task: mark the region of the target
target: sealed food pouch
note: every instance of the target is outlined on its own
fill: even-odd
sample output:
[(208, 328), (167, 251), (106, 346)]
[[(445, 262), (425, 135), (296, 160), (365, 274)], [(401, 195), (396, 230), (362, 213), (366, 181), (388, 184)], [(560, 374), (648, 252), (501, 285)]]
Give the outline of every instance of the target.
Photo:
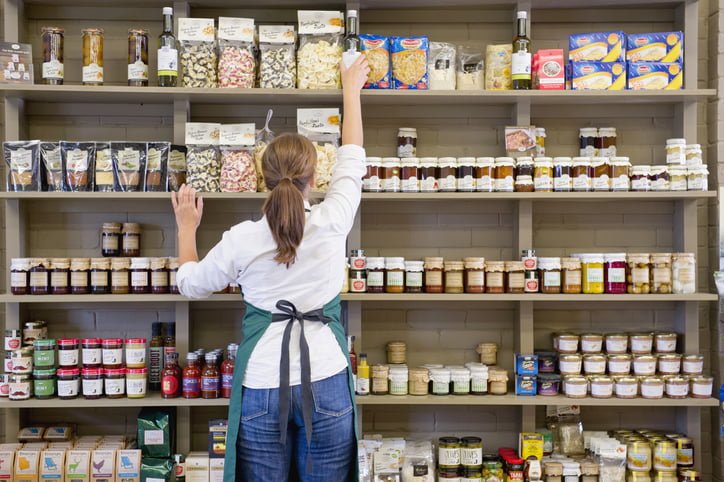
[(39, 191), (41, 186), (40, 165), (40, 141), (33, 141), (3, 142), (4, 155), (7, 168), (7, 191), (11, 192), (34, 191)]
[(485, 73), (485, 90), (508, 90), (512, 89), (512, 44), (504, 44), (502, 45), (488, 45), (486, 48), (486, 61), (487, 69)]
[(481, 48), (469, 45), (459, 45), (457, 52), (458, 59), (457, 70), (457, 90), (483, 90), (485, 86), (484, 54)]
[(179, 42), (181, 46), (180, 59), (180, 66), (182, 70), (182, 87), (217, 88), (217, 55), (215, 37), (214, 19), (190, 18), (179, 18)]
[(456, 90), (456, 48), (454, 44), (439, 42), (430, 42), (430, 47), (428, 61), (429, 90)]
[(95, 149), (94, 184), (94, 190), (98, 192), (113, 192), (115, 188), (113, 162), (111, 152), (110, 142), (95, 142)]
[(187, 150), (186, 146), (178, 145), (171, 145), (169, 155), (167, 170), (167, 181), (166, 192), (177, 192), (182, 185), (186, 183), (187, 169)]
[(41, 142), (40, 147), (40, 152), (44, 182), (44, 190), (51, 191), (63, 191), (62, 159), (61, 157), (60, 144), (56, 142)]
[(65, 190), (72, 192), (84, 192), (93, 190), (93, 185), (92, 174), (94, 170), (95, 152), (95, 142), (76, 142), (60, 141), (62, 165), (64, 174)]
[(391, 65), (390, 54), (390, 45), (389, 38), (384, 36), (365, 34), (360, 34), (361, 49), (367, 59), (370, 70), (364, 89), (388, 89), (391, 87), (390, 76)]
[(253, 154), (256, 137), (254, 124), (229, 124), (221, 126), (220, 131), (221, 170), (220, 181), (221, 192), (257, 192), (257, 178)]
[(186, 123), (187, 165), (187, 184), (200, 192), (220, 192), (220, 182), (221, 162), (219, 151), (220, 124), (212, 123)]
[(111, 152), (114, 171), (115, 187), (115, 192), (139, 192), (143, 190), (146, 161), (147, 147), (146, 143), (138, 142), (111, 142)]
[(219, 51), (218, 72), (219, 86), (223, 88), (254, 88), (256, 65), (254, 53), (254, 19), (219, 17), (218, 44)]
[(428, 37), (424, 36), (417, 37), (393, 37), (391, 41), (392, 72), (393, 82), (393, 88), (401, 90), (424, 90), (428, 89), (428, 74), (427, 65), (429, 42)]
[(171, 144), (168, 142), (149, 142), (147, 145), (146, 164), (145, 183), (145, 192), (164, 192), (166, 189), (166, 180), (168, 161)]
[(259, 88), (294, 89), (296, 85), (296, 53), (295, 49), (296, 37), (294, 27), (283, 25), (261, 25), (259, 29), (259, 51), (260, 55), (259, 78)]
[(297, 109), (297, 125), (298, 133), (308, 138), (314, 145), (317, 151), (317, 162), (315, 172), (315, 185), (312, 190), (316, 192), (327, 192), (337, 159), (337, 151), (341, 142), (341, 133), (340, 129), (341, 121), (339, 109), (333, 108), (329, 109)]
[(300, 40), (297, 56), (297, 88), (302, 89), (341, 89), (341, 80), (340, 67), (343, 51), (342, 47), (344, 31), (344, 17), (342, 12), (336, 11), (307, 11), (299, 10), (298, 15)]
[(262, 164), (263, 156), (267, 146), (276, 136), (269, 126), (273, 115), (273, 110), (269, 109), (264, 127), (256, 132), (256, 140), (254, 148), (254, 156), (257, 178), (257, 188), (259, 192), (267, 192), (268, 190), (264, 178)]

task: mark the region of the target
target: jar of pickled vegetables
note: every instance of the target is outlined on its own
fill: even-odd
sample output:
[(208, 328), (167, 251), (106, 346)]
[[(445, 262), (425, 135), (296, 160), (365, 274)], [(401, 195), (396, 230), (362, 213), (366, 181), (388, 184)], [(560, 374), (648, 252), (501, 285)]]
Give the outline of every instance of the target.
[(582, 276), (582, 290), (584, 294), (600, 294), (604, 293), (604, 259), (603, 254), (581, 254)]
[(650, 278), (651, 292), (658, 294), (668, 294), (672, 293), (672, 257), (671, 253), (653, 253), (651, 256), (651, 273)]
[(629, 294), (649, 294), (651, 290), (650, 282), (651, 270), (651, 258), (649, 253), (634, 253), (627, 256), (628, 265), (627, 282), (627, 290)]
[(604, 292), (610, 294), (624, 294), (627, 292), (626, 271), (626, 253), (608, 253), (604, 255)]

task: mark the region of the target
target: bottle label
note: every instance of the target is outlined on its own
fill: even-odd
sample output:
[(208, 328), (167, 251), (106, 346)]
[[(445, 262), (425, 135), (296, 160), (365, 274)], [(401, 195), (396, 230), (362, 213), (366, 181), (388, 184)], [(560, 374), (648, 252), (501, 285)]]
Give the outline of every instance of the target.
[(202, 391), (219, 391), (219, 377), (213, 377), (203, 376), (201, 386)]
[(608, 283), (622, 283), (626, 282), (626, 276), (624, 268), (608, 268)]
[(201, 390), (201, 382), (200, 378), (183, 378), (182, 383), (182, 389), (184, 394), (199, 394)]
[(128, 64), (128, 80), (133, 81), (148, 81), (148, 65), (139, 60), (132, 64)]
[(359, 395), (366, 395), (370, 393), (370, 382), (369, 378), (362, 378), (358, 377), (357, 380), (356, 387), (357, 385), (357, 390), (356, 390)]
[(42, 68), (42, 79), (63, 80), (64, 78), (64, 64), (56, 60), (51, 60), (51, 61), (43, 63)]
[(169, 47), (164, 47), (158, 50), (158, 76), (169, 76), (178, 77), (178, 67), (177, 62), (178, 54), (177, 50)]
[(230, 373), (226, 374), (222, 374), (221, 377), (221, 385), (223, 389), (231, 389), (233, 385), (233, 373)]
[(162, 361), (163, 347), (151, 347), (149, 351), (149, 380), (151, 384), (157, 384), (161, 381)]
[(162, 393), (165, 395), (174, 395), (177, 393), (179, 384), (177, 378), (171, 375), (172, 376), (163, 376), (162, 381)]
[(104, 79), (104, 68), (95, 63), (89, 65), (82, 68), (82, 81), (89, 83), (102, 83)]
[(512, 59), (512, 80), (531, 80), (531, 64), (532, 56), (530, 52), (522, 51), (513, 54)]

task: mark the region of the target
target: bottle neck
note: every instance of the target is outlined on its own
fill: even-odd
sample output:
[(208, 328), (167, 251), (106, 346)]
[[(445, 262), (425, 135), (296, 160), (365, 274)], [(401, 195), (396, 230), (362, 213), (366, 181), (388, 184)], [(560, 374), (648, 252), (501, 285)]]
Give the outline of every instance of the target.
[(527, 36), (527, 19), (518, 19), (517, 36), (520, 38), (526, 38)]
[(165, 33), (169, 33), (173, 34), (173, 16), (171, 15), (164, 15), (163, 22), (163, 32)]
[(357, 35), (357, 17), (348, 17), (347, 19), (347, 23), (346, 28), (347, 36), (352, 36)]

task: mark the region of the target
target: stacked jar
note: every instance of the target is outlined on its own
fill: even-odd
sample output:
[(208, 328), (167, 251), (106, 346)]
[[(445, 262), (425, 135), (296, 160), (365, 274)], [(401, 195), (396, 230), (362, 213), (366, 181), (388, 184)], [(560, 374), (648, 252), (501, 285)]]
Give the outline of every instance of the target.
[(363, 293), (368, 291), (367, 286), (367, 259), (364, 250), (360, 249), (351, 250), (349, 261), (349, 291), (353, 293)]

